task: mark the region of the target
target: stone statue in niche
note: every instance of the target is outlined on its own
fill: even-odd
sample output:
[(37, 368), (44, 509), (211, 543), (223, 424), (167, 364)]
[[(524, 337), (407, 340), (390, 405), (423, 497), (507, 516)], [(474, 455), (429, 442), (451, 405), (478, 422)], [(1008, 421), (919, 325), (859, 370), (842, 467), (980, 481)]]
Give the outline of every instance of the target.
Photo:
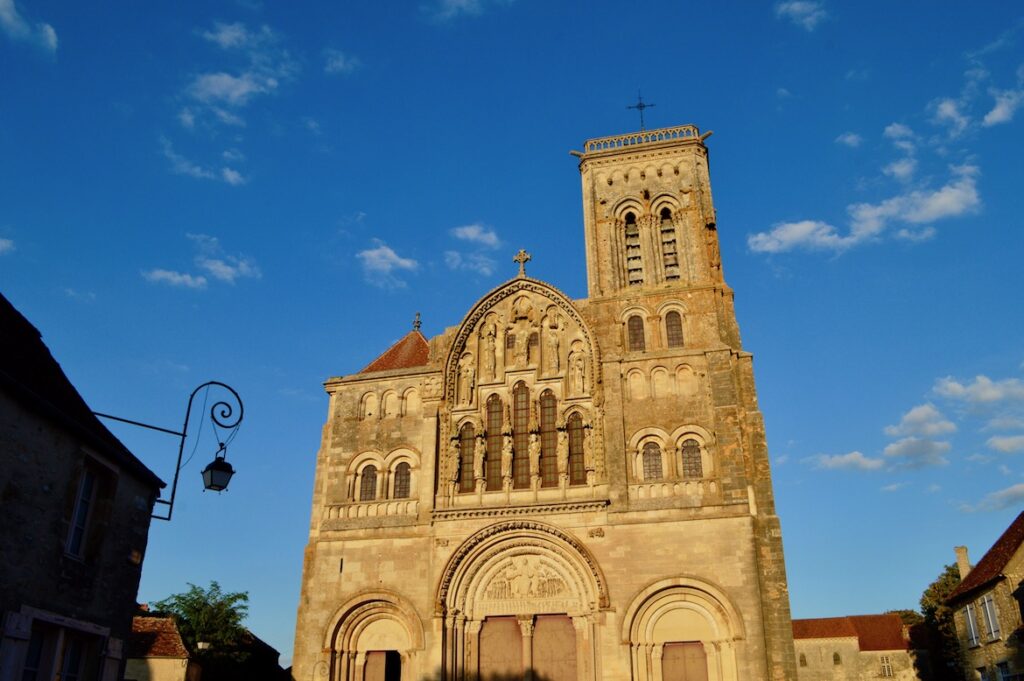
[(517, 329), (515, 336), (515, 344), (514, 351), (515, 365), (520, 368), (528, 366), (528, 360), (529, 340), (530, 334), (529, 327), (521, 324), (521, 328)]
[(459, 403), (463, 405), (469, 405), (472, 401), (472, 394), (476, 384), (476, 373), (473, 364), (473, 357), (471, 353), (467, 353), (460, 359), (459, 366)]
[(529, 468), (531, 479), (535, 488), (540, 480), (540, 463), (541, 445), (539, 432), (531, 431), (529, 438)]
[(487, 322), (481, 332), (481, 372), (483, 380), (493, 380), (496, 375), (496, 346), (497, 330), (496, 325), (492, 322)]
[(456, 494), (461, 464), (460, 458), (461, 454), (459, 440), (456, 438), (451, 439), (448, 451), (448, 477), (450, 485), (450, 492), (452, 495)]
[(477, 484), (479, 490), (484, 483), (485, 478), (484, 469), (484, 465), (486, 453), (486, 439), (482, 436), (477, 436), (477, 440), (474, 452), (474, 460), (473, 464), (474, 478)]
[(549, 317), (545, 339), (544, 354), (545, 352), (545, 365), (546, 371), (550, 374), (555, 374), (559, 371), (560, 365), (559, 351), (560, 343), (560, 334), (561, 326), (559, 317), (557, 313), (552, 313)]
[(581, 352), (574, 352), (570, 358), (570, 365), (569, 369), (570, 379), (570, 394), (575, 395), (584, 395), (586, 392), (586, 356)]
[(564, 423), (560, 423), (558, 429), (556, 455), (557, 470), (560, 478), (563, 482), (567, 481), (568, 475), (568, 462), (569, 456), (568, 433)]
[(512, 480), (513, 452), (513, 439), (511, 434), (505, 434), (503, 437), (501, 457), (501, 474), (506, 487), (510, 485)]

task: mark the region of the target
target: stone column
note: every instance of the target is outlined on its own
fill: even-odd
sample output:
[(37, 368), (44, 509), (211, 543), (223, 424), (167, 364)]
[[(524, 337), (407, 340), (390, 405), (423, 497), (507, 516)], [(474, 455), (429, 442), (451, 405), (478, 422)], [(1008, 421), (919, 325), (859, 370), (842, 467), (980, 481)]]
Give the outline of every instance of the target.
[(717, 641), (705, 643), (704, 648), (707, 660), (708, 677), (709, 681), (722, 681), (723, 677), (723, 673), (721, 661), (721, 643)]
[(454, 647), (452, 661), (453, 679), (463, 679), (465, 676), (465, 628), (466, 617), (460, 615), (455, 618), (454, 632), (455, 636)]
[(364, 678), (364, 670), (366, 659), (366, 652), (356, 652), (354, 659), (354, 671), (353, 678), (361, 680)]
[(472, 677), (479, 673), (480, 638), (480, 634), (482, 627), (482, 621), (478, 620), (468, 620), (465, 626), (465, 661), (467, 676)]
[(651, 656), (652, 664), (652, 677), (653, 681), (662, 681), (663, 677), (663, 648), (664, 644), (653, 644)]
[(594, 674), (591, 669), (592, 663), (591, 656), (589, 653), (589, 622), (585, 616), (572, 616), (572, 623), (575, 631), (575, 635), (577, 668), (577, 677), (578, 681), (586, 681), (594, 679)]
[(646, 666), (646, 673), (644, 678), (648, 680), (653, 680), (654, 676), (653, 675), (653, 652), (654, 644), (646, 643), (648, 644), (644, 644), (644, 654)]
[(532, 645), (534, 626), (533, 615), (527, 615), (525, 616), (518, 616), (518, 623), (521, 629), (522, 637), (522, 661), (524, 673), (523, 677), (525, 681), (533, 681), (533, 654)]

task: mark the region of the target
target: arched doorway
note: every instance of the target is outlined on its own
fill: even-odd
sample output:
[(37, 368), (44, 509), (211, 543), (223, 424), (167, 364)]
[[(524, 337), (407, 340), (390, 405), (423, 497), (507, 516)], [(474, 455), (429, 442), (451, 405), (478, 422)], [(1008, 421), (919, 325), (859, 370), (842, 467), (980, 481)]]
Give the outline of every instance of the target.
[(413, 681), (419, 678), (420, 653), (423, 648), (423, 634), (421, 622), (413, 607), (396, 594), (384, 591), (358, 593), (336, 612), (328, 629), (324, 644), (325, 651), (329, 651), (330, 659), (322, 661), (330, 668), (329, 678), (333, 681)]

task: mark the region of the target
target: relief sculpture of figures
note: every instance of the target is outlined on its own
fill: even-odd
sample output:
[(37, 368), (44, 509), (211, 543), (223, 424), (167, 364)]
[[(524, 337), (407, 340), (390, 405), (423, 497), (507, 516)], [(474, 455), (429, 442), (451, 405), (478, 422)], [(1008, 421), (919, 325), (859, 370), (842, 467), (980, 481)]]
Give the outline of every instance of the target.
[(528, 362), (529, 328), (524, 325), (522, 329), (517, 331), (515, 338), (515, 364), (520, 368), (528, 366)]
[(546, 335), (545, 348), (545, 361), (546, 367), (549, 373), (554, 374), (558, 372), (559, 368), (559, 329), (553, 325)]
[(494, 323), (487, 323), (483, 329), (481, 342), (482, 344), (482, 378), (485, 380), (493, 380), (496, 375), (496, 339), (497, 331)]
[(503, 437), (503, 443), (501, 457), (501, 473), (506, 484), (511, 482), (512, 474), (513, 452), (513, 440), (511, 435), (507, 434)]
[(484, 464), (486, 453), (486, 442), (484, 437), (478, 435), (474, 453), (474, 460), (473, 464), (474, 478), (477, 482), (478, 487), (482, 485), (484, 480)]
[(448, 477), (450, 485), (450, 492), (453, 496), (456, 492), (460, 471), (460, 447), (458, 438), (453, 438), (450, 442), (448, 456)]
[(569, 456), (568, 437), (568, 432), (562, 423), (558, 430), (556, 454), (557, 468), (560, 479), (564, 482), (568, 476), (568, 460)]
[(531, 432), (529, 438), (529, 470), (532, 481), (539, 481), (540, 477), (540, 460), (541, 446), (539, 433), (535, 432)]
[(583, 395), (586, 391), (585, 381), (586, 367), (586, 357), (581, 353), (574, 353), (571, 359), (570, 374), (570, 393), (574, 395)]
[(460, 362), (459, 387), (459, 403), (463, 405), (467, 405), (471, 404), (472, 398), (472, 393), (475, 388), (475, 369), (473, 366), (473, 358), (471, 354), (467, 353)]

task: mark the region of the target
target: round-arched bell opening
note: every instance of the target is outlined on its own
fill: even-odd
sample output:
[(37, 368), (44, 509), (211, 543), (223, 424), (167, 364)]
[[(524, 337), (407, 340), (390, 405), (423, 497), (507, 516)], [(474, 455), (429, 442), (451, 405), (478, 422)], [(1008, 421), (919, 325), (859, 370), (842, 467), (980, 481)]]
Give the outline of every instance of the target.
[(204, 487), (207, 490), (220, 492), (226, 489), (235, 471), (231, 465), (220, 452), (225, 451), (223, 445), (214, 460), (208, 464), (202, 472)]

